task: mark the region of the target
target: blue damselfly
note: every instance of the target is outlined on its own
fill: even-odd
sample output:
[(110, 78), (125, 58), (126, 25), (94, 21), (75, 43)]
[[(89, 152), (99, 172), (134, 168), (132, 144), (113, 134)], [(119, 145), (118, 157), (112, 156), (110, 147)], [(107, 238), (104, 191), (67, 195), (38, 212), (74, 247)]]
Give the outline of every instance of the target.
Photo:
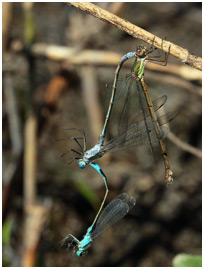
[[(68, 137), (57, 139), (58, 141), (61, 140), (73, 139), (78, 145), (80, 149), (78, 150), (73, 149), (69, 149), (59, 156), (59, 158), (65, 156), (69, 152), (73, 152), (82, 157), (73, 157), (69, 164), (76, 160), (80, 168), (85, 168), (88, 164), (98, 171), (103, 178), (106, 190), (104, 198), (99, 210), (94, 220), (93, 225), (94, 225), (102, 209), (108, 193), (108, 187), (107, 180), (106, 176), (98, 164), (97, 165), (94, 161), (100, 158), (105, 154), (109, 152), (115, 152), (123, 149), (133, 145), (140, 145), (147, 144), (150, 138), (153, 143), (158, 141), (157, 135), (153, 126), (151, 117), (149, 113), (148, 107), (142, 109), (138, 112), (131, 118), (130, 123), (126, 130), (122, 130), (111, 140), (104, 144), (104, 143), (100, 138), (98, 143), (92, 148), (88, 150), (86, 148), (86, 139), (85, 132), (81, 130), (73, 128), (62, 128), (66, 131), (74, 130), (79, 131), (82, 135), (82, 137)], [(168, 128), (163, 126), (166, 123), (175, 118), (177, 112), (170, 112), (158, 117), (158, 123), (160, 127), (161, 133), (161, 139), (166, 138), (165, 137), (168, 132)], [(164, 105), (168, 97), (164, 95), (160, 97), (153, 101), (153, 108), (155, 112)], [(79, 141), (80, 139), (83, 139), (83, 147)]]
[(102, 232), (120, 220), (126, 215), (128, 214), (128, 213), (136, 203), (136, 199), (133, 197), (129, 197), (126, 193), (122, 193), (113, 199), (104, 209), (100, 215), (96, 223), (94, 223), (87, 229), (87, 233), (85, 234), (83, 239), (80, 241), (75, 237), (71, 234), (67, 235), (62, 241), (62, 245), (64, 245), (70, 238), (72, 243), (68, 243), (68, 248), (72, 246), (74, 251), (78, 256), (82, 256), (87, 254), (87, 250), (91, 245), (91, 244), (95, 238), (99, 236)]

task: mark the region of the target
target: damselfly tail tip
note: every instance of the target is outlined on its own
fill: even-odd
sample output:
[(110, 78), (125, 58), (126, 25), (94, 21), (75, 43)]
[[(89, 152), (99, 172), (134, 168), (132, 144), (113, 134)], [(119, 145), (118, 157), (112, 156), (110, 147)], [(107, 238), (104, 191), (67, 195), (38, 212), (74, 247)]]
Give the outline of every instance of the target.
[(136, 198), (131, 196), (131, 198), (130, 196), (128, 202), (132, 207), (136, 205)]
[(167, 169), (166, 174), (166, 185), (168, 186), (173, 183), (173, 173), (171, 169)]

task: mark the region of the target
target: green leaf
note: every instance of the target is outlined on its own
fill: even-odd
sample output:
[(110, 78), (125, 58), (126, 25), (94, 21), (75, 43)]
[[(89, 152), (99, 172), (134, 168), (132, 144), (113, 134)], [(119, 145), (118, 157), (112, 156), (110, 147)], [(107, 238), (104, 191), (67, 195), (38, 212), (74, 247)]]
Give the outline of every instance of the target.
[(25, 44), (28, 45), (32, 44), (34, 40), (35, 34), (34, 20), (31, 12), (27, 12), (25, 15), (24, 30), (24, 36)]
[(172, 263), (174, 267), (202, 267), (202, 256), (196, 255), (190, 255), (183, 253), (176, 255), (174, 258)]
[(76, 180), (74, 183), (79, 192), (83, 195), (85, 199), (89, 201), (89, 202), (95, 210), (98, 210), (100, 203), (100, 201), (98, 197), (94, 191), (86, 184), (85, 185), (84, 181), (80, 180)]
[(10, 218), (9, 218), (5, 220), (2, 227), (2, 244), (5, 245), (10, 245), (10, 240), (13, 223), (13, 220)]

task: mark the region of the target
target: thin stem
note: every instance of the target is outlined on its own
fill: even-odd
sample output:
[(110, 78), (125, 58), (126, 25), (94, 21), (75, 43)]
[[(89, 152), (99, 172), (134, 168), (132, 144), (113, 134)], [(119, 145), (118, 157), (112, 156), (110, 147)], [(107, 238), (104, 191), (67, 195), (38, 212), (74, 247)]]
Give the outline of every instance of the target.
[(168, 138), (168, 139), (172, 141), (172, 143), (173, 143), (183, 150), (188, 152), (198, 157), (198, 158), (202, 158), (202, 150), (201, 150), (190, 145), (186, 143), (180, 139), (173, 133), (170, 130), (167, 136)]

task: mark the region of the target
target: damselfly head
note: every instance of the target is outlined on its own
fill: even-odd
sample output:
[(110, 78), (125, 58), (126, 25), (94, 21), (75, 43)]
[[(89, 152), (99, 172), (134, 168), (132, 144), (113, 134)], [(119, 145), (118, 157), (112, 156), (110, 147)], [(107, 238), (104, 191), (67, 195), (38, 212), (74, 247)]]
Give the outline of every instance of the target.
[(128, 203), (131, 207), (135, 206), (136, 202), (136, 201), (135, 197), (129, 197), (128, 199)]
[(145, 46), (141, 45), (139, 45), (136, 49), (136, 53), (138, 57), (142, 57), (141, 58), (146, 56), (148, 54), (148, 50)]
[(86, 162), (82, 159), (80, 159), (77, 161), (80, 168), (83, 169), (86, 167)]
[(76, 252), (77, 256), (86, 256), (88, 253), (88, 251), (80, 250), (79, 250)]

